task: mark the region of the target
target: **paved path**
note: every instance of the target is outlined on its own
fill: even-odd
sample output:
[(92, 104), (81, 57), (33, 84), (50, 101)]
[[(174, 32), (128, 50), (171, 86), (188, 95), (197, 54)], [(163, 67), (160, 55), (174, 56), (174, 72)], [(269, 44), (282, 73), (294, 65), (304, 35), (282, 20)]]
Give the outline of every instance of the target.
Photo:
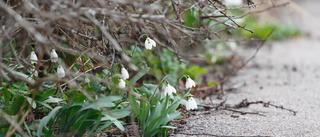
[[(245, 111), (258, 112), (266, 116), (252, 115), (243, 115), (231, 112), (217, 112), (206, 115), (192, 116), (187, 122), (186, 126), (181, 132), (200, 134), (211, 134), (233, 136), (312, 136), (320, 136), (320, 45), (320, 41), (301, 38), (284, 42), (275, 43), (268, 47), (263, 47), (255, 59), (235, 77), (231, 80), (230, 85), (235, 85), (245, 83), (245, 86), (237, 89), (236, 92), (226, 94), (225, 98), (228, 104), (236, 104), (246, 98), (250, 101), (255, 101), (260, 100), (283, 106), (294, 110), (298, 112), (296, 116), (287, 111), (270, 107), (264, 107), (261, 105), (253, 105), (248, 108), (239, 110)], [(215, 103), (222, 101), (212, 97)], [(237, 118), (230, 117), (231, 115), (240, 116)], [(177, 136), (186, 136), (179, 133)]]
[[(298, 112), (296, 116), (287, 111), (270, 107), (264, 107), (261, 105), (252, 105), (248, 108), (240, 109), (242, 111), (258, 112), (266, 116), (253, 115), (251, 114), (243, 115), (226, 111), (214, 112), (207, 115), (192, 116), (187, 121), (184, 128), (180, 130), (176, 136), (192, 136), (181, 133), (199, 134), (193, 136), (209, 136), (209, 134), (224, 136), (299, 136), (317, 137), (320, 136), (320, 39), (317, 37), (310, 38), (304, 37), (294, 39), (284, 42), (278, 42), (266, 46), (261, 49), (255, 59), (251, 62), (232, 79), (229, 85), (236, 85), (245, 83), (245, 86), (239, 88), (234, 92), (226, 94), (224, 98), (228, 104), (235, 104), (246, 98), (250, 101), (256, 101), (260, 100), (283, 106), (287, 108), (292, 109)], [(320, 19), (320, 14), (319, 9), (320, 1), (311, 0), (301, 1), (294, 0), (300, 5), (304, 6), (306, 10), (312, 15)], [(249, 55), (253, 54), (253, 50), (246, 49), (243, 53)], [(318, 28), (309, 33), (314, 34), (320, 32)], [(214, 103), (218, 103), (222, 100), (216, 100), (216, 97), (212, 97)], [(231, 117), (231, 115), (240, 116), (237, 118)], [(313, 6), (318, 3), (318, 6)], [(309, 22), (304, 20), (303, 22)]]

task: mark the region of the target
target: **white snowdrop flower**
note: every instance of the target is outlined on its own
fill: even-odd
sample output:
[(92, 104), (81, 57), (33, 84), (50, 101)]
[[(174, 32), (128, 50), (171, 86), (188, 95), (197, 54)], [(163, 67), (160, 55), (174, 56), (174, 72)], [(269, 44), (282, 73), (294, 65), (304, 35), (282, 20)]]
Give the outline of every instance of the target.
[(224, 0), (224, 4), (228, 6), (237, 5), (242, 5), (243, 4), (243, 0)]
[(36, 68), (33, 66), (32, 65), (31, 71), (33, 74), (32, 73), (33, 77), (38, 77), (38, 71), (34, 69)]
[(65, 70), (64, 69), (60, 64), (57, 69), (57, 73), (58, 77), (65, 77)]
[(90, 83), (90, 79), (86, 77), (85, 80), (84, 78), (85, 83)]
[(186, 105), (186, 109), (188, 110), (192, 110), (197, 109), (197, 104), (193, 97), (190, 97), (187, 102)]
[(119, 79), (119, 86), (118, 84), (119, 88), (121, 88), (122, 89), (126, 87), (126, 84), (124, 80), (123, 79)]
[(32, 51), (30, 57), (30, 61), (32, 64), (36, 64), (38, 60), (37, 56), (34, 51)]
[(152, 39), (151, 39), (148, 37), (145, 42), (145, 48), (149, 50), (150, 50), (154, 47), (156, 47), (156, 42)]
[(231, 50), (234, 51), (237, 49), (237, 43), (233, 41), (232, 42), (228, 42), (228, 44)]
[(52, 63), (53, 62), (57, 62), (58, 60), (58, 56), (55, 50), (56, 49), (52, 49), (50, 55)]
[(96, 14), (96, 11), (92, 9), (89, 9), (88, 12), (89, 13), (93, 16), (97, 15)]
[(121, 75), (122, 79), (127, 80), (129, 78), (129, 74), (127, 70), (123, 67), (121, 69)]
[(168, 83), (164, 90), (164, 95), (167, 95), (168, 93), (169, 96), (173, 94), (171, 93), (176, 93), (176, 89), (172, 86), (169, 84)]
[(189, 88), (195, 87), (196, 85), (194, 81), (190, 78), (187, 78), (186, 85), (187, 90)]

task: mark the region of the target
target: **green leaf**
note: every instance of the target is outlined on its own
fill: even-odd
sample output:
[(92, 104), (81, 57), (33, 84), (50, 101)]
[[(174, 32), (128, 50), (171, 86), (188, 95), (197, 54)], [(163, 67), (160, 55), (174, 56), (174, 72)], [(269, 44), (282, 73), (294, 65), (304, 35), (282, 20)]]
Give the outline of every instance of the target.
[(126, 130), (125, 129), (121, 123), (117, 120), (113, 120), (113, 123), (122, 131)]
[(37, 136), (40, 137), (42, 134), (43, 127), (47, 125), (47, 124), (50, 120), (52, 118), (56, 115), (57, 111), (62, 108), (62, 106), (58, 106), (56, 107), (50, 112), (48, 116), (46, 116), (40, 121), (39, 125), (39, 129), (37, 133)]
[(158, 85), (150, 84), (144, 84), (145, 88), (146, 86), (150, 93), (151, 92), (152, 94), (156, 94), (159, 90), (158, 89)]
[(107, 122), (93, 133), (92, 135), (97, 135), (97, 133), (103, 130), (108, 127), (108, 126), (112, 124), (112, 123), (113, 122), (109, 121)]
[(151, 96), (151, 93), (147, 87), (143, 86), (139, 88), (142, 95), (145, 95), (143, 94), (147, 95), (147, 97)]
[(5, 106), (8, 107), (10, 106), (9, 101), (10, 103), (10, 94), (8, 90), (9, 89), (4, 88), (0, 89), (2, 90), (4, 98)]
[(137, 103), (136, 99), (133, 95), (129, 94), (129, 101), (132, 109), (136, 117), (137, 116), (140, 114), (140, 109)]
[[(27, 97), (27, 100), (29, 104), (32, 105), (32, 108), (35, 109), (37, 106), (36, 106), (36, 103), (34, 99), (33, 102), (32, 102), (32, 98), (29, 97)], [(31, 103), (32, 103), (32, 104)]]
[(48, 96), (50, 97), (46, 100), (42, 102), (47, 103), (58, 103), (58, 104), (63, 101), (65, 100), (59, 98), (55, 98), (51, 96)]
[(51, 89), (47, 91), (46, 91), (41, 95), (40, 96), (37, 100), (42, 101), (46, 99), (50, 96), (54, 94), (56, 90), (56, 88), (53, 88)]
[(15, 99), (11, 107), (12, 115), (13, 115), (17, 114), (20, 109), (22, 106), (25, 99), (25, 97), (21, 96), (19, 96), (19, 97)]
[(115, 104), (111, 102), (119, 100), (122, 98), (118, 96), (106, 96), (108, 97), (100, 98), (98, 99), (97, 102), (98, 103), (103, 107), (114, 107), (115, 105)]
[(123, 126), (120, 122), (121, 121), (119, 121), (114, 117), (113, 117), (106, 113), (104, 113), (104, 117), (102, 118), (102, 122), (104, 120), (108, 120), (112, 121), (112, 123), (116, 125), (120, 130), (124, 131), (125, 130)]
[(161, 115), (161, 112), (162, 106), (160, 102), (159, 101), (153, 111), (152, 113), (151, 111), (150, 117), (147, 122), (148, 122), (147, 125), (152, 121), (157, 118)]
[(35, 102), (39, 105), (42, 105), (52, 110), (53, 108), (48, 104), (41, 101), (37, 101)]
[(123, 118), (129, 115), (130, 114), (130, 110), (126, 108), (122, 109), (116, 109), (111, 111), (112, 116), (116, 118), (117, 119)]
[(168, 114), (166, 116), (162, 121), (162, 125), (166, 125), (171, 121), (174, 119), (178, 119), (183, 117), (180, 115), (180, 112), (174, 112), (176, 113)]
[[(86, 90), (90, 92), (94, 91), (97, 87), (96, 86), (92, 86), (86, 89)], [(95, 82), (91, 82), (94, 84), (95, 84)], [(99, 84), (99, 86), (100, 86), (100, 85)]]
[(88, 135), (91, 137), (91, 136), (95, 136), (92, 134), (96, 128), (100, 125), (100, 122), (102, 115), (99, 114), (98, 118), (96, 120), (94, 125)]
[(130, 81), (128, 85), (128, 87), (130, 87), (135, 83), (142, 77), (147, 73), (149, 73), (147, 72), (151, 69), (148, 67), (142, 70), (136, 75), (135, 75), (133, 79), (131, 80)]

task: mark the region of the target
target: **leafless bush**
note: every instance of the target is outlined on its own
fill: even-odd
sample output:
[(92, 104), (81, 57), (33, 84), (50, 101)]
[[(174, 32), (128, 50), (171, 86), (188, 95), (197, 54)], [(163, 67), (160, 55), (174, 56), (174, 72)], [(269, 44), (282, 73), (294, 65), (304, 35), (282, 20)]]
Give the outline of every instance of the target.
[[(138, 38), (143, 34), (147, 34), (156, 41), (161, 48), (165, 48), (173, 52), (178, 57), (180, 57), (179, 48), (207, 39), (218, 38), (220, 34), (225, 30), (239, 27), (248, 31), (254, 32), (238, 24), (233, 19), (238, 17), (226, 15), (226, 11), (241, 8), (248, 8), (251, 6), (243, 6), (229, 9), (218, 0), (199, 1), (193, 0), (182, 1), (180, 0), (142, 0), (138, 1), (128, 0), (110, 0), (106, 1), (98, 0), (89, 1), (77, 0), (37, 1), (39, 0), (29, 0), (25, 1), (0, 1), (1, 24), (0, 39), (0, 45), (9, 44), (9, 47), (2, 46), (0, 55), (1, 61), (0, 67), (2, 68), (1, 75), (6, 81), (17, 80), (22, 80), (33, 86), (42, 84), (30, 81), (15, 74), (15, 72), (3, 64), (3, 61), (8, 61), (25, 66), (31, 67), (26, 59), (30, 52), (30, 47), (34, 47), (39, 57), (39, 62), (43, 62), (48, 58), (44, 57), (50, 53), (50, 49), (54, 48), (61, 53), (78, 56), (79, 63), (85, 66), (85, 63), (81, 62), (81, 57), (85, 56), (89, 57), (97, 63), (95, 69), (102, 67), (111, 70), (115, 63), (124, 64), (133, 71), (138, 71), (138, 67), (130, 62), (130, 54), (124, 51), (130, 46), (138, 43), (140, 49), (146, 37)], [(199, 27), (188, 27), (184, 25), (184, 17), (186, 12), (191, 9), (199, 10), (199, 18), (195, 19), (199, 22)], [(217, 21), (217, 23), (208, 27), (203, 25), (204, 19), (211, 19)], [(15, 58), (7, 58), (7, 52), (12, 52)], [(67, 67), (74, 66), (74, 61), (65, 65)], [(4, 71), (9, 72), (9, 77), (4, 74)], [(229, 19), (233, 23), (226, 23)], [(66, 43), (71, 44), (66, 47)], [(39, 69), (39, 64), (36, 68)]]
[[(229, 7), (225, 5), (219, 0), (88, 0), (0, 0), (0, 87), (2, 87), (2, 81), (12, 82), (23, 81), (27, 83), (31, 89), (41, 89), (42, 82), (51, 81), (55, 81), (58, 89), (65, 88), (76, 89), (83, 93), (90, 101), (94, 102), (91, 96), (81, 88), (77, 82), (77, 78), (84, 76), (100, 83), (115, 86), (110, 80), (101, 79), (93, 75), (95, 71), (105, 69), (112, 70), (115, 65), (121, 64), (127, 67), (132, 72), (136, 73), (140, 71), (138, 66), (131, 61), (132, 53), (126, 52), (133, 47), (144, 49), (144, 43), (147, 36), (155, 40), (157, 44), (157, 49), (165, 48), (173, 53), (179, 59), (190, 57), (186, 54), (182, 53), (180, 49), (190, 46), (193, 46), (204, 41), (224, 41), (227, 39), (222, 37), (228, 35), (228, 30), (237, 28), (253, 33), (253, 31), (236, 22), (235, 19), (241, 18), (251, 13), (250, 11), (246, 12), (239, 16), (229, 15), (229, 11), (240, 9), (248, 9), (262, 4), (262, 2), (254, 4), (251, 1), (246, 5), (235, 7)], [(59, 60), (58, 63), (63, 65), (67, 73), (68, 78), (58, 78), (54, 75), (48, 75), (52, 70), (53, 66), (50, 62), (50, 52), (53, 48), (57, 50), (60, 57), (65, 59), (63, 61)], [(39, 58), (38, 63), (34, 66), (30, 64), (29, 56), (32, 49), (34, 49)], [(35, 80), (24, 75), (28, 70), (36, 70), (41, 72), (41, 76)], [(264, 8), (256, 13), (275, 7), (284, 5), (282, 4)], [(72, 71), (75, 64), (79, 64), (79, 72)], [(192, 14), (194, 21), (186, 20), (189, 14)], [(132, 89), (126, 88), (130, 93), (135, 95)], [(207, 20), (215, 21), (208, 26)], [(21, 129), (16, 125), (12, 124), (21, 132)], [(160, 50), (153, 53), (160, 55)], [(69, 62), (68, 58), (75, 58)], [(190, 25), (185, 25), (187, 21)], [(89, 58), (85, 62), (85, 58)]]

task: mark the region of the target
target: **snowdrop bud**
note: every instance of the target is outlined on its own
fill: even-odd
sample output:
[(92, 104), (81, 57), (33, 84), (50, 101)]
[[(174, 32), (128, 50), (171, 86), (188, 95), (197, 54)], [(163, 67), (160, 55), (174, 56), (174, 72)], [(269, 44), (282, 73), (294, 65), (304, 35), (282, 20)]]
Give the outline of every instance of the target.
[(176, 93), (176, 89), (172, 86), (169, 84), (168, 83), (166, 88), (165, 86), (164, 93), (166, 96), (168, 93), (169, 96), (173, 94), (171, 93)]
[(90, 83), (90, 79), (86, 77), (85, 80), (84, 78), (85, 83)]
[(32, 64), (36, 64), (38, 60), (37, 56), (34, 51), (32, 51), (30, 57), (30, 61)]
[(123, 79), (119, 79), (119, 86), (118, 84), (119, 88), (121, 88), (122, 89), (126, 87), (126, 84), (124, 80)]
[(58, 77), (65, 77), (65, 70), (64, 69), (60, 64), (57, 69), (57, 73)]
[(57, 62), (58, 60), (58, 56), (55, 50), (56, 49), (52, 49), (50, 55), (52, 63), (53, 62)]
[(127, 70), (123, 67), (122, 69), (121, 67), (121, 75), (122, 79), (127, 80), (129, 78), (129, 74)]
[(193, 97), (190, 97), (187, 102), (186, 105), (186, 109), (189, 110), (197, 109), (197, 104)]
[(92, 9), (89, 9), (88, 12), (89, 13), (93, 16), (97, 15), (96, 14), (96, 11)]
[(194, 81), (190, 78), (187, 78), (186, 85), (187, 90), (189, 88), (195, 87), (196, 85)]
[(237, 5), (242, 5), (243, 3), (243, 1), (241, 0), (224, 0), (224, 4), (228, 6)]
[(156, 42), (152, 39), (151, 39), (148, 37), (145, 42), (145, 48), (149, 50), (150, 50), (154, 47), (156, 47)]
[(38, 77), (38, 71), (34, 69), (36, 68), (33, 66), (32, 65), (31, 71), (33, 74), (32, 73), (33, 77)]

